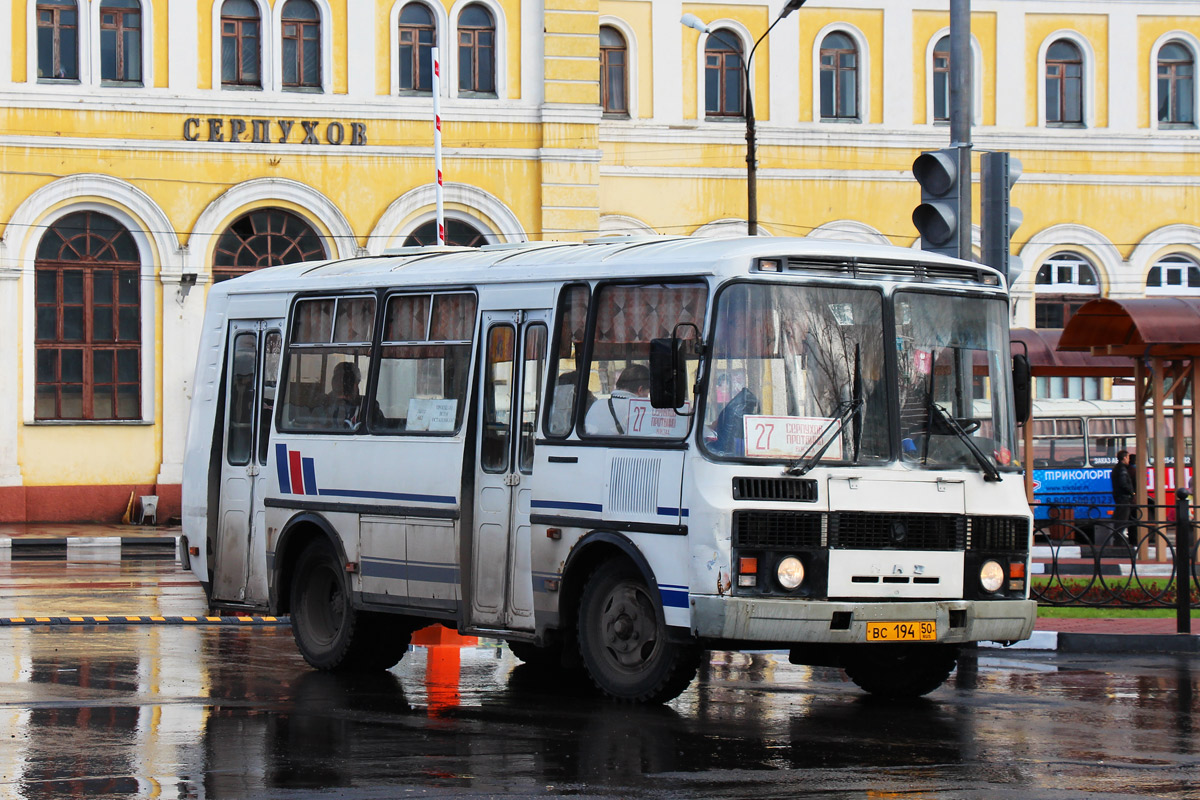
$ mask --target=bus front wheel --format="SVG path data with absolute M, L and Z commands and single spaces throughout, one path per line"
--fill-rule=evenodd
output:
M 893 699 L 916 698 L 932 692 L 944 683 L 956 666 L 958 652 L 956 647 L 943 645 L 913 645 L 891 644 L 864 648 L 845 663 L 844 669 L 850 679 L 862 689 L 876 696 Z
M 639 572 L 629 563 L 613 561 L 603 565 L 592 574 L 584 588 L 580 603 L 578 621 L 578 642 L 583 663 L 592 681 L 607 697 L 618 702 L 641 703 L 663 703 L 676 697 L 685 690 L 695 676 L 699 658 L 698 648 L 671 640 L 660 604 L 647 587 Z
M 291 616 L 293 636 L 302 655 L 311 666 L 326 671 L 362 671 L 385 670 L 396 664 L 406 652 L 410 639 L 410 628 L 402 624 L 399 618 L 356 610 L 352 605 L 348 579 L 333 547 L 327 540 L 315 540 L 301 553 L 291 587 Z

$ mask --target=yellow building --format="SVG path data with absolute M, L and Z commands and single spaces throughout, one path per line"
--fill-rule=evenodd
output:
M 177 514 L 186 419 L 206 285 L 257 266 L 294 260 L 367 254 L 430 238 L 434 208 L 431 46 L 441 53 L 445 196 L 450 239 L 466 243 L 585 238 L 610 233 L 726 235 L 746 230 L 745 58 L 759 134 L 759 232 L 914 244 L 911 212 L 920 195 L 909 169 L 918 152 L 947 145 L 947 0 L 814 0 L 779 20 L 785 2 L 689 3 L 665 0 L 0 0 L 0 377 L 0 520 L 119 518 L 131 493 L 160 495 L 159 518 Z M 1009 150 L 1025 164 L 1012 198 L 1026 218 L 1013 243 L 1027 267 L 1015 282 L 1014 325 L 1054 325 L 1091 294 L 1200 293 L 1200 242 L 1195 63 L 1200 50 L 1200 7 L 1181 0 L 975 0 L 972 16 L 975 150 Z M 709 34 L 679 25 L 684 12 L 705 20 Z

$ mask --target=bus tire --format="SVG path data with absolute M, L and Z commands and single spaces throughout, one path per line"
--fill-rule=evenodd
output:
M 943 645 L 883 645 L 882 648 L 864 648 L 846 661 L 844 669 L 849 678 L 862 689 L 873 695 L 888 699 L 916 698 L 932 692 L 944 683 L 956 666 L 958 652 L 956 647 Z
M 676 697 L 688 687 L 695 676 L 699 659 L 699 649 L 673 641 L 669 635 L 660 602 L 652 595 L 640 573 L 633 565 L 623 561 L 608 561 L 592 573 L 583 589 L 578 614 L 578 643 L 583 664 L 593 683 L 610 700 L 627 703 L 663 703 Z
M 352 606 L 348 579 L 335 550 L 327 540 L 319 539 L 310 543 L 300 555 L 291 587 L 291 616 L 293 636 L 302 655 L 311 666 L 325 671 L 376 671 L 388 669 L 401 659 L 409 644 L 410 631 L 399 618 L 359 611 Z

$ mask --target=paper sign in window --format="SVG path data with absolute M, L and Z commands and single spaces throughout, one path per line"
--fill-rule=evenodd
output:
M 745 415 L 744 420 L 745 452 L 747 457 L 783 458 L 798 457 L 817 441 L 834 420 L 830 418 L 754 415 Z M 837 460 L 842 458 L 842 436 L 838 433 L 822 458 Z M 818 443 L 811 452 L 815 452 L 822 446 Z

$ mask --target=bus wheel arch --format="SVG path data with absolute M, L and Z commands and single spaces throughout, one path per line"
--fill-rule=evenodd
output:
M 662 703 L 677 697 L 694 679 L 699 662 L 700 647 L 668 629 L 657 583 L 646 561 L 627 538 L 610 532 L 593 532 L 580 543 L 589 542 L 587 548 L 576 547 L 580 555 L 569 561 L 564 573 L 564 585 L 569 575 L 572 594 L 563 599 L 571 604 L 560 613 L 575 621 L 575 636 L 583 665 L 595 686 L 612 701 L 628 703 Z
M 624 559 L 632 563 L 640 572 L 648 587 L 657 592 L 657 582 L 648 562 L 631 540 L 621 534 L 612 531 L 596 530 L 587 534 L 572 547 L 563 569 L 559 613 L 560 625 L 573 635 L 583 589 L 592 573 L 607 561 Z
M 329 523 L 319 515 L 311 513 L 302 513 L 289 520 L 277 541 L 274 556 L 274 579 L 272 589 L 272 605 L 276 613 L 283 614 L 290 612 L 292 584 L 300 557 L 312 541 L 324 538 L 329 542 L 341 559 L 342 563 L 346 561 L 344 549 Z

